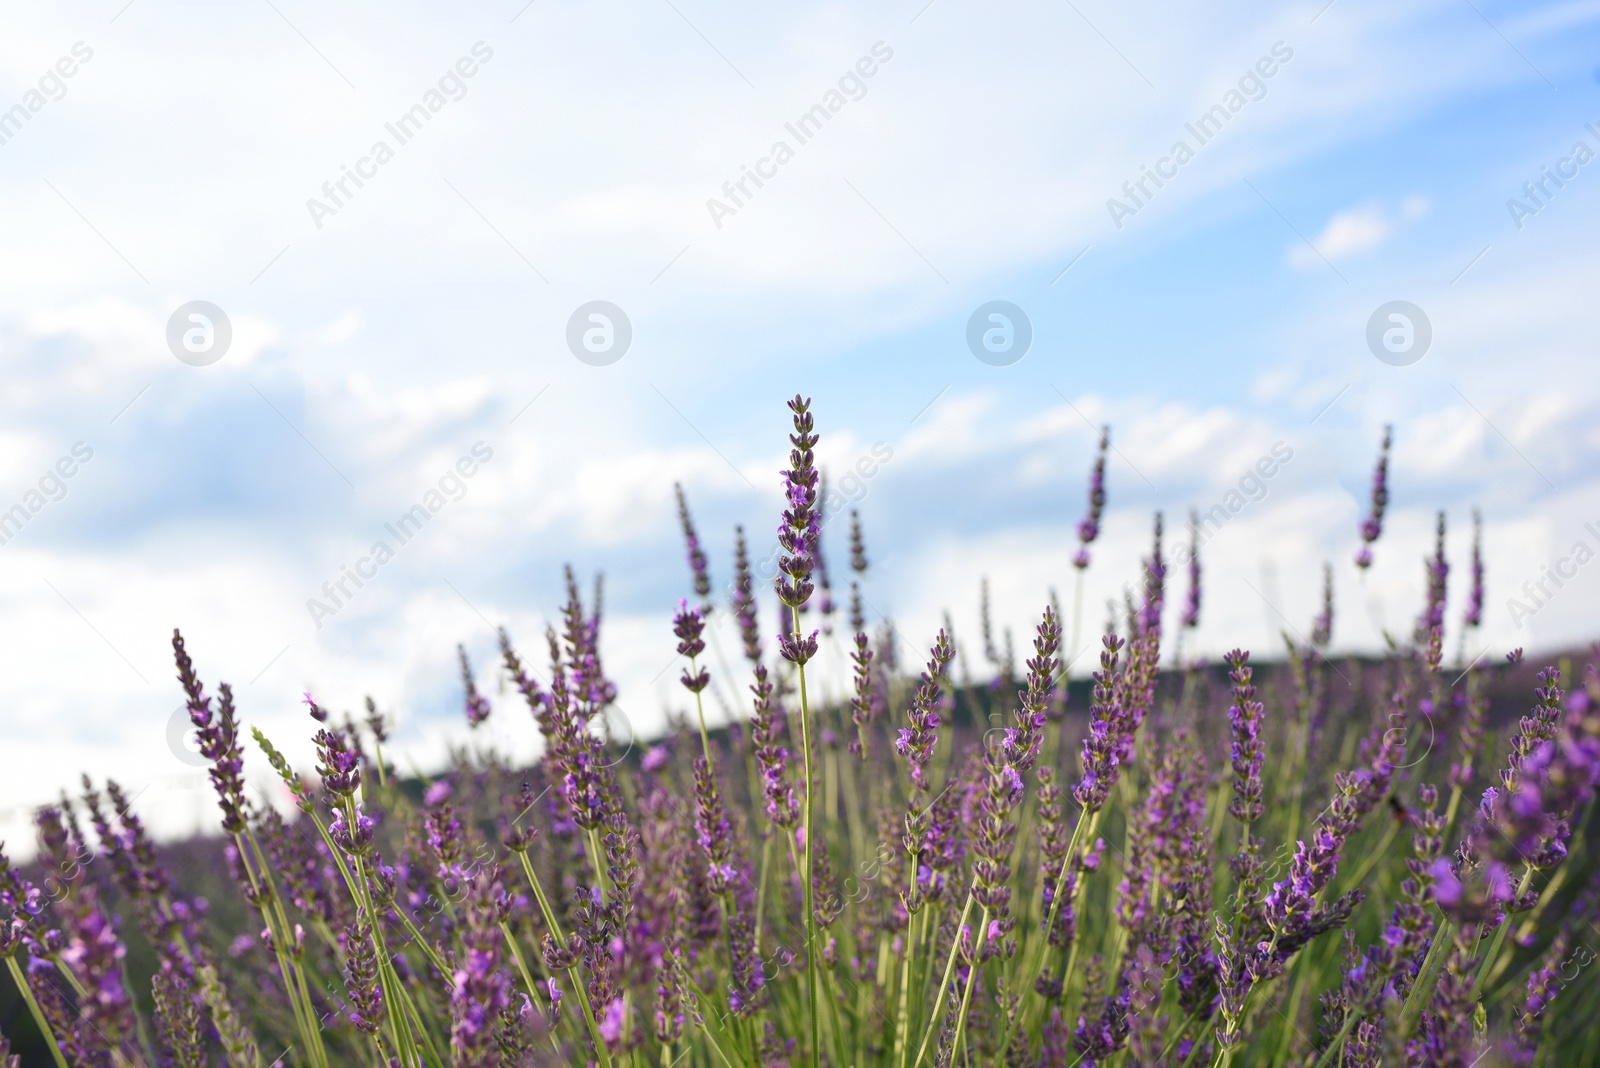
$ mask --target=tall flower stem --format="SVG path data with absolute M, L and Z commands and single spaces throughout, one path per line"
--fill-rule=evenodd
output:
M 586 989 L 575 963 L 566 970 L 580 1004 L 593 1043 L 603 1068 L 611 1068 L 611 1060 L 606 1044 L 600 1035 L 598 1026 Z M 558 919 L 555 915 L 531 862 L 524 851 L 518 855 L 548 929 L 559 944 L 565 948 L 567 940 Z
M 1448 920 L 1444 920 L 1435 934 L 1416 979 L 1402 1007 L 1399 1019 L 1400 1036 L 1402 1041 L 1409 1038 L 1432 995 L 1440 969 L 1444 962 L 1444 949 L 1453 939 L 1455 932 L 1454 925 Z
M 806 957 L 810 1007 L 810 1060 L 813 1068 L 820 1068 L 820 1006 L 818 1000 L 819 983 L 817 957 L 819 947 L 813 897 L 814 845 L 813 777 L 810 714 L 805 663 L 799 661 L 797 668 L 800 703 L 804 778 L 803 824 L 806 832 L 804 868 L 802 879 L 803 902 L 807 935 Z M 800 608 L 791 606 L 793 633 L 801 634 Z
M 981 914 L 977 937 L 962 998 L 952 1042 L 952 1049 L 962 1049 L 965 1022 L 970 1006 L 971 997 L 980 965 L 981 955 L 989 923 L 990 910 L 985 904 L 981 909 Z M 956 933 L 956 944 L 959 945 L 962 929 L 958 926 Z
M 702 742 L 704 756 L 709 767 L 715 767 L 709 744 L 708 732 L 703 707 L 703 699 L 701 691 L 696 690 L 695 694 L 700 734 Z M 690 674 L 697 672 L 696 658 L 690 656 Z
M 1510 925 L 1509 902 L 1505 917 L 1497 928 L 1486 954 L 1476 974 L 1474 984 L 1477 989 L 1481 989 L 1495 962 Z M 1516 891 L 1511 898 L 1510 902 L 1517 902 L 1526 894 L 1535 869 L 1529 864 L 1525 869 Z
M 944 996 L 950 982 L 959 948 L 960 931 L 967 921 L 973 901 L 970 888 L 961 915 L 956 926 L 956 935 L 951 948 L 939 987 L 919 1049 L 917 1057 L 911 1068 L 919 1068 L 926 1053 L 928 1045 L 937 1026 Z
M 52 1052 L 57 1068 L 69 1068 L 49 1023 L 36 999 L 21 967 L 14 955 L 6 958 L 7 964 L 15 985 L 27 1004 L 40 1034 Z

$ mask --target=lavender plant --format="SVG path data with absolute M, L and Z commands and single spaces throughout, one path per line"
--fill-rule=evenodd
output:
M 1087 684 L 1068 680 L 1059 609 L 1041 608 L 1021 676 L 992 687 L 952 679 L 953 629 L 936 634 L 914 679 L 867 620 L 867 557 L 860 516 L 850 516 L 850 644 L 836 677 L 820 675 L 818 633 L 803 626 L 822 558 L 816 422 L 809 401 L 795 397 L 779 539 L 779 628 L 764 634 L 742 529 L 736 532 L 731 605 L 746 655 L 737 674 L 707 652 L 709 563 L 678 491 L 696 602 L 680 601 L 672 622 L 687 713 L 641 753 L 609 744 L 602 721 L 617 692 L 602 667 L 599 588 L 586 606 L 573 575 L 539 668 L 502 632 L 499 669 L 544 742 L 538 762 L 522 768 L 488 746 L 460 748 L 426 781 L 397 775 L 382 756 L 393 728 L 371 700 L 361 723 L 305 698 L 317 763 L 303 773 L 258 729 L 249 753 L 231 687 L 208 689 L 181 635 L 172 637 L 176 673 L 209 770 L 220 835 L 157 846 L 118 783 L 92 784 L 36 813 L 37 855 L 25 866 L 0 857 L 0 956 L 17 997 L 0 1040 L 0 1063 L 75 1068 L 331 1068 L 503 1068 L 580 1064 L 614 1068 L 1068 1066 L 1588 1064 L 1600 1048 L 1600 981 L 1588 966 L 1600 908 L 1594 803 L 1600 775 L 1600 667 L 1550 664 L 1533 680 L 1518 651 L 1495 668 L 1475 659 L 1453 680 L 1440 670 L 1447 573 L 1442 519 L 1412 640 L 1379 661 L 1334 655 L 1331 568 L 1311 639 L 1277 664 L 1236 648 L 1219 663 L 1161 671 L 1167 593 L 1162 524 Z M 504 714 L 458 650 L 468 732 Z M 748 695 L 748 723 L 709 724 L 702 700 L 713 686 Z M 1193 550 L 1179 634 L 1198 623 L 1200 570 Z M 280 807 L 250 787 L 259 757 L 290 799 Z M 1091 491 L 1089 544 L 1104 506 L 1102 435 Z M 1484 568 L 1475 547 L 1467 623 L 1478 623 Z M 1375 479 L 1373 538 L 1386 501 L 1387 445 Z M 997 683 L 1013 672 L 995 649 Z

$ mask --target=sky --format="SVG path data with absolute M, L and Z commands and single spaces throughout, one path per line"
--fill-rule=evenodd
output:
M 1326 560 L 1335 570 L 1335 650 L 1364 651 L 1411 630 L 1438 510 L 1448 519 L 1450 657 L 1564 649 L 1595 639 L 1600 576 L 1600 303 L 1600 3 L 1210 4 L 896 2 L 755 7 L 698 0 L 352 5 L 72 0 L 10 9 L 0 52 L 0 508 L 22 510 L 0 547 L 0 836 L 26 850 L 29 809 L 87 774 L 119 778 L 163 835 L 212 826 L 215 812 L 184 732 L 169 640 L 180 627 L 206 683 L 232 682 L 242 716 L 309 768 L 303 691 L 341 712 L 371 695 L 395 720 L 394 758 L 425 771 L 463 740 L 458 644 L 496 708 L 489 735 L 518 755 L 535 753 L 535 727 L 494 669 L 496 627 L 534 655 L 563 598 L 562 565 L 605 578 L 603 655 L 620 688 L 612 729 L 644 740 L 683 709 L 670 613 L 691 591 L 672 488 L 683 484 L 720 592 L 730 579 L 733 526 L 768 560 L 780 508 L 789 396 L 813 397 L 821 464 L 866 529 L 868 615 L 893 621 L 903 663 L 920 662 L 946 611 L 977 675 L 979 585 L 989 581 L 995 625 L 1022 649 L 1052 595 L 1073 612 L 1075 534 L 1100 426 L 1111 426 L 1106 519 L 1082 587 L 1081 632 L 1095 633 L 1149 551 L 1153 513 L 1165 514 L 1168 555 L 1185 539 L 1186 513 L 1247 498 L 1202 546 L 1203 612 L 1183 655 L 1215 658 L 1236 645 L 1269 657 L 1311 630 Z M 1369 573 L 1351 563 L 1384 426 L 1394 426 L 1389 508 Z M 1481 513 L 1488 593 L 1482 628 L 1461 628 L 1475 509 Z M 837 587 L 848 580 L 844 513 L 823 530 Z M 825 642 L 824 688 L 844 686 L 843 653 Z M 718 614 L 718 645 L 736 660 L 737 632 Z M 1188 583 L 1172 568 L 1169 629 Z M 370 577 L 332 597 L 348 566 Z M 428 522 L 390 532 L 416 506 Z

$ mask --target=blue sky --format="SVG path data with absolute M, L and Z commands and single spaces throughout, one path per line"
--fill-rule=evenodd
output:
M 1207 604 L 1190 652 L 1273 647 L 1315 613 L 1323 559 L 1337 565 L 1340 647 L 1370 648 L 1415 616 L 1435 509 L 1450 518 L 1452 620 L 1459 619 L 1472 507 L 1483 509 L 1491 593 L 1480 645 L 1552 648 L 1592 639 L 1597 576 L 1586 567 L 1519 629 L 1505 601 L 1600 523 L 1595 239 L 1600 162 L 1587 163 L 1517 228 L 1506 204 L 1581 141 L 1600 144 L 1600 3 L 1203 5 L 1179 10 L 1108 4 L 799 4 L 777 12 L 705 1 L 308 7 L 112 1 L 20 9 L 0 42 L 0 113 L 81 45 L 74 75 L 0 147 L 0 504 L 9 507 L 80 440 L 95 455 L 0 553 L 6 671 L 0 835 L 22 839 L 21 812 L 87 770 L 132 781 L 165 831 L 183 832 L 206 812 L 195 771 L 168 752 L 165 729 L 178 700 L 165 641 L 181 625 L 208 680 L 233 680 L 246 715 L 302 756 L 299 691 L 348 709 L 369 692 L 401 719 L 400 751 L 426 767 L 457 722 L 456 642 L 473 652 L 504 742 L 531 753 L 534 728 L 492 679 L 492 624 L 533 645 L 558 604 L 561 563 L 608 576 L 606 653 L 627 719 L 645 733 L 678 705 L 668 613 L 687 588 L 670 487 L 683 481 L 721 580 L 735 522 L 765 545 L 776 522 L 787 395 L 815 397 L 826 465 L 837 473 L 878 444 L 891 455 L 859 493 L 873 559 L 869 600 L 920 646 L 948 607 L 964 645 L 974 645 L 979 581 L 990 577 L 999 621 L 1023 635 L 1053 587 L 1070 600 L 1072 538 L 1099 422 L 1114 427 L 1108 520 L 1084 594 L 1090 626 L 1133 574 L 1156 508 L 1177 528 L 1189 506 L 1209 507 L 1278 441 L 1294 458 L 1205 548 Z M 305 605 L 479 441 L 494 452 L 464 492 L 320 630 Z M 1106 205 L 1276 47 L 1293 57 L 1121 230 Z M 719 227 L 706 205 L 875 50 L 865 87 Z M 1385 422 L 1396 424 L 1391 520 L 1365 581 L 1348 564 L 1375 448 Z M 1011 367 L 981 364 L 965 347 L 966 319 L 988 300 L 1015 302 L 1033 323 L 1032 349 Z M 181 364 L 165 345 L 168 316 L 193 299 L 218 304 L 233 324 L 230 350 L 210 367 Z M 1366 349 L 1367 318 L 1392 299 L 1421 306 L 1435 335 L 1420 363 L 1388 367 Z M 567 317 L 593 299 L 624 308 L 634 341 L 618 363 L 589 367 L 566 349 Z M 382 139 L 394 153 L 319 226 L 306 204 Z M 433 90 L 443 106 L 402 146 L 384 129 Z M 835 570 L 845 567 L 842 524 L 829 535 Z

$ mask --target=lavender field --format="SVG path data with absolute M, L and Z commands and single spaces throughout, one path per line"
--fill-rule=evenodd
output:
M 673 626 L 686 708 L 667 735 L 638 743 L 610 737 L 601 603 L 569 570 L 560 626 L 545 634 L 501 634 L 501 670 L 526 707 L 492 709 L 463 650 L 460 742 L 423 777 L 385 760 L 391 722 L 373 701 L 353 715 L 304 697 L 317 766 L 294 766 L 176 631 L 173 663 L 217 800 L 215 831 L 201 839 L 155 843 L 118 783 L 85 779 L 38 812 L 36 858 L 0 862 L 0 1014 L 12 1064 L 81 1068 L 601 1065 L 605 1068 L 806 1066 L 1581 1065 L 1600 1057 L 1600 989 L 1592 963 L 1600 896 L 1592 807 L 1600 769 L 1600 676 L 1592 652 L 1530 661 L 1514 648 L 1467 656 L 1443 647 L 1447 613 L 1475 635 L 1489 582 L 1481 558 L 1446 560 L 1444 514 L 1414 624 L 1381 658 L 1327 654 L 1339 623 L 1332 568 L 1366 569 L 1382 553 L 1391 437 L 1377 443 L 1369 506 L 1346 557 L 1301 580 L 1327 590 L 1319 616 L 1285 623 L 1282 644 L 1205 662 L 1181 654 L 1207 603 L 1199 531 L 1155 517 L 1145 561 L 1106 626 L 1086 621 L 1080 582 L 1101 543 L 1108 428 L 1090 476 L 1083 520 L 1061 538 L 1069 605 L 1045 589 L 1024 650 L 983 618 L 975 632 L 904 635 L 862 607 L 873 582 L 871 533 L 853 512 L 831 539 L 849 546 L 848 570 L 823 555 L 818 411 L 795 397 L 774 587 L 758 589 L 740 530 L 731 602 L 717 599 L 684 488 L 678 493 L 689 564 Z M 489 717 L 528 714 L 544 747 L 534 766 L 519 766 L 481 740 Z M 852 692 L 833 698 L 816 680 L 828 659 L 849 664 Z M 719 649 L 707 620 L 723 613 L 736 619 L 743 649 Z M 1445 603 L 1451 566 L 1471 575 L 1466 604 Z M 245 778 L 268 767 L 282 780 L 278 805 Z M 741 712 L 733 724 L 708 711 L 718 691 Z M 1091 680 L 1069 680 L 1072 660 L 1094 666 Z

